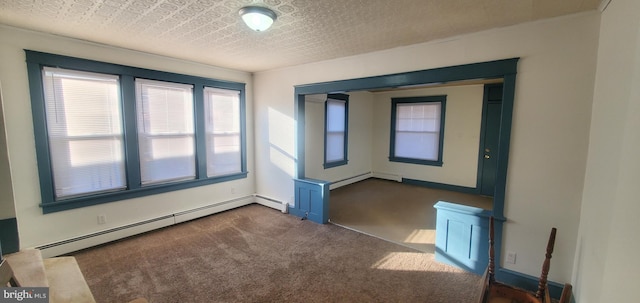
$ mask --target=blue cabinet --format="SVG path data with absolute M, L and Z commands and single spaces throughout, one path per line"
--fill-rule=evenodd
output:
M 433 206 L 437 209 L 436 234 L 436 244 L 435 259 L 440 262 L 448 264 L 482 275 L 488 264 L 488 240 L 490 211 L 474 207 L 440 201 Z
M 322 224 L 327 223 L 329 218 L 329 188 L 330 182 L 320 180 L 308 179 L 294 179 L 295 189 L 295 206 L 289 210 L 291 214 L 302 218 L 306 218 L 314 222 Z

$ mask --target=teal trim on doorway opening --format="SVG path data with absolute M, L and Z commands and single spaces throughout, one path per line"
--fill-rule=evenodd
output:
M 501 114 L 498 155 L 496 174 L 494 197 L 494 203 L 493 214 L 494 218 L 500 218 L 504 217 L 504 206 L 506 190 L 506 186 L 508 167 L 509 152 L 511 136 L 513 108 L 514 103 L 516 76 L 515 72 L 513 73 L 504 75 L 502 105 Z M 496 237 L 500 237 L 503 235 L 496 233 Z M 496 224 L 501 227 L 502 223 Z M 498 245 L 496 249 L 501 249 Z M 513 63 L 517 65 L 517 61 Z
M 441 83 L 474 79 L 490 79 L 503 78 L 507 75 L 514 75 L 514 80 L 517 69 L 517 63 L 520 58 L 510 58 L 501 60 L 491 61 L 423 70 L 417 71 L 352 79 L 300 85 L 295 85 L 294 90 L 296 95 L 319 94 L 323 94 L 337 92 L 344 92 L 386 88 L 395 88 L 399 87 L 433 83 Z
M 509 149 L 517 67 L 519 57 L 500 60 L 490 61 L 401 73 L 326 82 L 298 85 L 294 87 L 296 130 L 296 178 L 305 178 L 305 119 L 304 115 L 305 103 L 304 95 L 355 91 L 385 88 L 393 88 L 414 85 L 434 83 L 442 83 L 474 79 L 503 79 L 503 96 L 501 120 L 502 129 L 500 133 L 499 156 L 497 168 L 496 188 L 493 212 L 494 217 L 503 217 Z
M 304 112 L 305 94 L 322 94 L 340 92 L 358 91 L 385 88 L 393 88 L 432 83 L 440 83 L 476 79 L 503 79 L 503 89 L 500 122 L 501 128 L 499 136 L 499 143 L 494 196 L 492 214 L 494 218 L 503 218 L 510 143 L 517 68 L 519 58 L 491 61 L 400 73 L 336 81 L 298 85 L 294 87 L 296 130 L 296 171 L 295 179 L 305 179 L 305 121 Z M 496 251 L 496 259 L 500 260 L 501 245 L 503 220 L 497 220 L 495 225 Z
M 483 173 L 485 168 L 484 164 L 485 146 L 488 141 L 486 140 L 487 130 L 492 129 L 487 126 L 491 125 L 487 119 L 491 116 L 491 112 L 489 108 L 490 104 L 498 104 L 502 102 L 503 84 L 501 83 L 497 83 L 495 84 L 485 84 L 484 86 L 482 110 L 480 137 L 478 156 L 477 178 L 476 183 L 477 193 L 490 196 L 493 196 L 493 192 L 489 193 L 483 192 Z

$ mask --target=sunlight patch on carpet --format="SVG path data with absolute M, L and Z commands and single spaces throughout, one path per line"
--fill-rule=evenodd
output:
M 398 271 L 428 271 L 431 263 L 433 260 L 428 254 L 417 252 L 391 252 L 371 266 L 372 269 L 391 270 Z
M 435 244 L 435 239 L 436 231 L 432 229 L 416 229 L 410 233 L 406 238 L 403 243 L 424 244 Z

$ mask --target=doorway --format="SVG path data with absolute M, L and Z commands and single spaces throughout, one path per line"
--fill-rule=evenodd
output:
M 503 86 L 501 82 L 497 84 L 486 84 L 484 88 L 483 108 L 481 132 L 480 143 L 479 147 L 478 176 L 477 188 L 479 189 L 481 195 L 488 196 L 494 196 L 496 174 L 497 172 L 497 164 L 499 143 L 500 121 L 502 102 L 502 96 Z
M 508 161 L 516 77 L 518 58 L 499 60 L 437 68 L 403 73 L 301 85 L 294 86 L 295 103 L 296 137 L 296 165 L 294 179 L 314 182 L 318 180 L 308 179 L 305 172 L 305 96 L 315 94 L 338 93 L 386 88 L 405 88 L 431 84 L 444 84 L 459 81 L 498 79 L 502 79 L 503 85 L 500 118 L 500 130 L 498 134 L 498 140 L 497 151 L 493 150 L 496 163 L 493 199 L 493 206 L 490 214 L 495 218 L 496 258 L 500 258 L 502 231 L 502 226 L 505 221 L 504 212 Z M 308 191 L 301 190 L 297 187 L 300 182 L 294 182 L 295 204 L 290 210 L 292 214 L 303 217 L 309 213 L 310 209 L 297 209 L 302 205 L 310 205 L 306 202 L 318 201 L 327 207 L 316 208 L 328 211 L 329 197 L 321 194 L 318 199 L 312 199 L 313 192 L 320 193 L 325 191 Z M 327 182 L 318 183 L 318 187 L 323 187 Z M 328 215 L 319 217 L 328 219 Z

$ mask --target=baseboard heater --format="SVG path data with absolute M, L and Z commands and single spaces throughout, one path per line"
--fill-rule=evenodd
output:
M 402 182 L 402 176 L 395 174 L 383 172 L 373 172 L 373 177 L 376 178 L 381 179 L 390 180 L 398 182 Z
M 258 204 L 272 208 L 277 209 L 284 213 L 288 213 L 289 205 L 289 203 L 280 201 L 276 199 L 267 197 L 262 195 L 255 194 L 254 197 L 256 198 L 255 202 Z M 294 200 L 290 202 L 294 203 Z
M 117 240 L 165 227 L 228 210 L 239 207 L 255 203 L 278 209 L 282 208 L 281 203 L 279 207 L 274 207 L 275 202 L 271 205 L 266 205 L 257 201 L 256 195 L 251 195 L 196 208 L 162 216 L 104 230 L 35 247 L 40 250 L 44 258 L 57 256 Z
M 358 175 L 339 180 L 332 182 L 331 181 L 330 188 L 331 190 L 344 186 L 368 179 L 374 176 L 372 172 L 367 172 Z
M 148 224 L 170 218 L 174 218 L 174 215 L 169 215 L 142 221 L 131 224 L 97 232 L 90 234 L 73 238 L 35 247 L 40 250 L 45 250 L 59 246 L 68 244 L 96 237 L 107 234 L 140 226 Z

